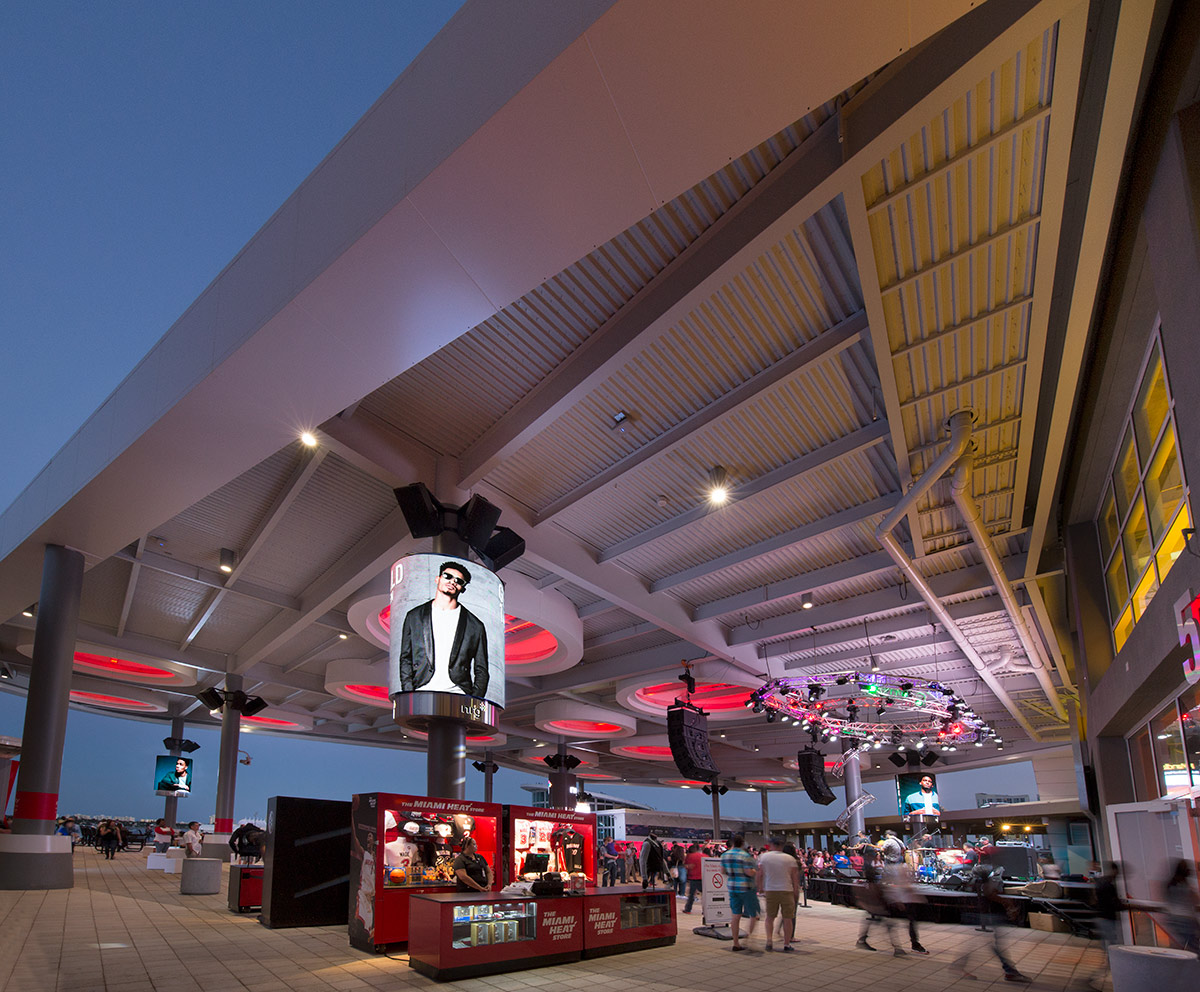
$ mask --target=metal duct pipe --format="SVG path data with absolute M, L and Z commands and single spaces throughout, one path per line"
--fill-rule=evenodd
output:
M 992 580 L 998 591 L 1008 616 L 1016 631 L 1029 663 L 1056 715 L 1063 721 L 1067 721 L 1067 713 L 1048 671 L 1042 662 L 1034 637 L 1027 624 L 1014 590 L 1004 570 L 990 536 L 984 527 L 978 505 L 970 492 L 971 474 L 973 470 L 973 452 L 970 447 L 954 466 L 951 478 L 951 494 L 973 540 L 979 549 Z
M 992 670 L 995 674 L 1011 671 L 1028 672 L 1034 667 L 1024 658 L 1016 658 L 1011 645 L 1005 645 L 999 649 L 999 656 Z
M 924 577 L 916 568 L 892 532 L 920 497 L 926 493 L 953 465 L 963 454 L 969 446 L 973 417 L 970 411 L 956 411 L 948 420 L 951 438 L 948 445 L 929 468 L 878 526 L 875 536 L 906 576 L 968 660 L 1001 703 L 1035 741 L 1040 740 L 1039 735 L 1021 712 L 1017 704 L 1001 686 L 984 661 L 965 636 Z

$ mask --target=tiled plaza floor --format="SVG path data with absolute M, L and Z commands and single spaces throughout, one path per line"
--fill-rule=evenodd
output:
M 268 930 L 251 913 L 240 917 L 227 910 L 226 895 L 181 896 L 178 876 L 145 869 L 145 855 L 123 854 L 109 862 L 88 848 L 75 853 L 75 886 L 72 890 L 0 892 L 0 992 L 247 992 L 447 989 L 474 992 L 619 992 L 632 988 L 648 992 L 758 992 L 828 990 L 839 992 L 938 992 L 945 989 L 968 992 L 1017 987 L 1004 982 L 1001 970 L 983 942 L 972 964 L 977 980 L 956 979 L 949 966 L 969 943 L 987 940 L 970 927 L 925 924 L 920 935 L 931 955 L 895 957 L 883 949 L 875 953 L 854 949 L 860 913 L 819 903 L 799 912 L 800 954 L 762 953 L 762 926 L 748 942 L 750 953 L 731 954 L 730 944 L 692 934 L 700 915 L 680 916 L 680 938 L 674 946 L 545 968 L 440 984 L 411 971 L 403 954 L 375 957 L 350 948 L 344 927 Z M 1099 961 L 1098 945 L 1062 934 L 1009 929 L 1009 953 L 1037 990 L 1076 989 Z

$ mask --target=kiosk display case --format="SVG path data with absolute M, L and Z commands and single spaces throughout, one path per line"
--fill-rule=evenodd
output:
M 552 897 L 464 893 L 414 895 L 408 949 L 410 966 L 431 978 L 448 980 L 563 963 L 580 959 L 673 944 L 676 938 L 675 898 L 669 890 L 646 892 L 634 885 L 604 889 L 588 889 L 584 895 Z
M 480 893 L 437 894 L 427 893 L 414 896 L 408 950 L 410 967 L 436 980 L 449 980 L 580 960 L 582 950 L 582 919 L 586 901 L 580 897 L 524 897 L 500 898 Z
M 497 889 L 500 885 L 498 865 L 501 805 L 387 793 L 368 793 L 352 797 L 349 929 L 350 944 L 360 949 L 375 952 L 409 940 L 410 898 L 414 893 L 453 892 L 456 887 L 452 865 L 467 837 L 475 838 L 480 853 L 493 868 Z
M 585 874 L 589 882 L 596 882 L 596 814 L 514 805 L 504 805 L 503 810 L 504 848 L 504 882 L 531 880 L 546 872 L 560 872 L 564 874 Z
M 637 887 L 616 887 L 588 891 L 584 921 L 584 958 L 596 957 L 617 953 L 673 944 L 677 936 L 676 902 L 673 891 L 644 891 Z

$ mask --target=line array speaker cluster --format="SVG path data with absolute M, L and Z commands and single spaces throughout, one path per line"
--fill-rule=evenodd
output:
M 687 778 L 711 783 L 720 773 L 710 753 L 706 715 L 696 707 L 680 704 L 669 708 L 667 712 L 668 737 L 673 759 L 680 774 Z

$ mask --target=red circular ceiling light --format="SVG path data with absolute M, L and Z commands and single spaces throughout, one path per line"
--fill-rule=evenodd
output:
M 559 643 L 554 634 L 534 622 L 505 614 L 505 655 L 506 665 L 517 666 L 543 661 L 558 652 Z
M 143 679 L 172 680 L 176 679 L 176 674 L 168 669 L 114 657 L 108 657 L 85 652 L 75 652 L 74 657 L 74 667 L 88 671 Z
M 346 693 L 360 698 L 369 702 L 385 701 L 389 699 L 388 687 L 383 685 L 361 684 L 346 684 L 343 688 Z
M 691 786 L 701 787 L 707 785 L 711 785 L 711 783 L 699 780 L 679 779 L 661 779 L 660 781 L 664 784 L 693 787 Z
M 598 780 L 611 781 L 620 780 L 620 776 L 606 773 L 601 773 L 588 771 L 582 774 L 577 774 L 577 778 L 583 779 L 586 781 L 594 781 Z
M 389 604 L 380 611 L 377 617 L 378 626 L 385 632 L 390 634 L 390 620 L 391 606 Z
M 271 727 L 284 727 L 299 728 L 301 725 L 295 722 L 277 718 L 243 714 L 240 721 Z
M 728 712 L 744 708 L 745 701 L 752 690 L 746 687 L 724 682 L 707 682 L 697 681 L 696 692 L 692 694 L 691 701 L 696 705 L 710 712 Z M 635 695 L 637 699 L 647 705 L 665 710 L 672 705 L 677 697 L 681 696 L 683 688 L 678 680 L 640 688 Z
M 77 703 L 88 704 L 112 708 L 153 711 L 159 709 L 152 704 L 130 698 L 86 691 L 72 690 L 70 694 L 70 700 Z
M 672 752 L 670 746 L 644 745 L 631 745 L 620 747 L 620 753 L 657 759 L 666 759 L 672 757 Z
M 781 779 L 744 779 L 745 784 L 779 787 L 788 786 L 792 784 L 790 781 Z
M 567 720 L 552 720 L 545 725 L 548 730 L 571 734 L 611 734 L 625 729 L 618 724 L 600 721 L 576 720 L 565 719 Z

